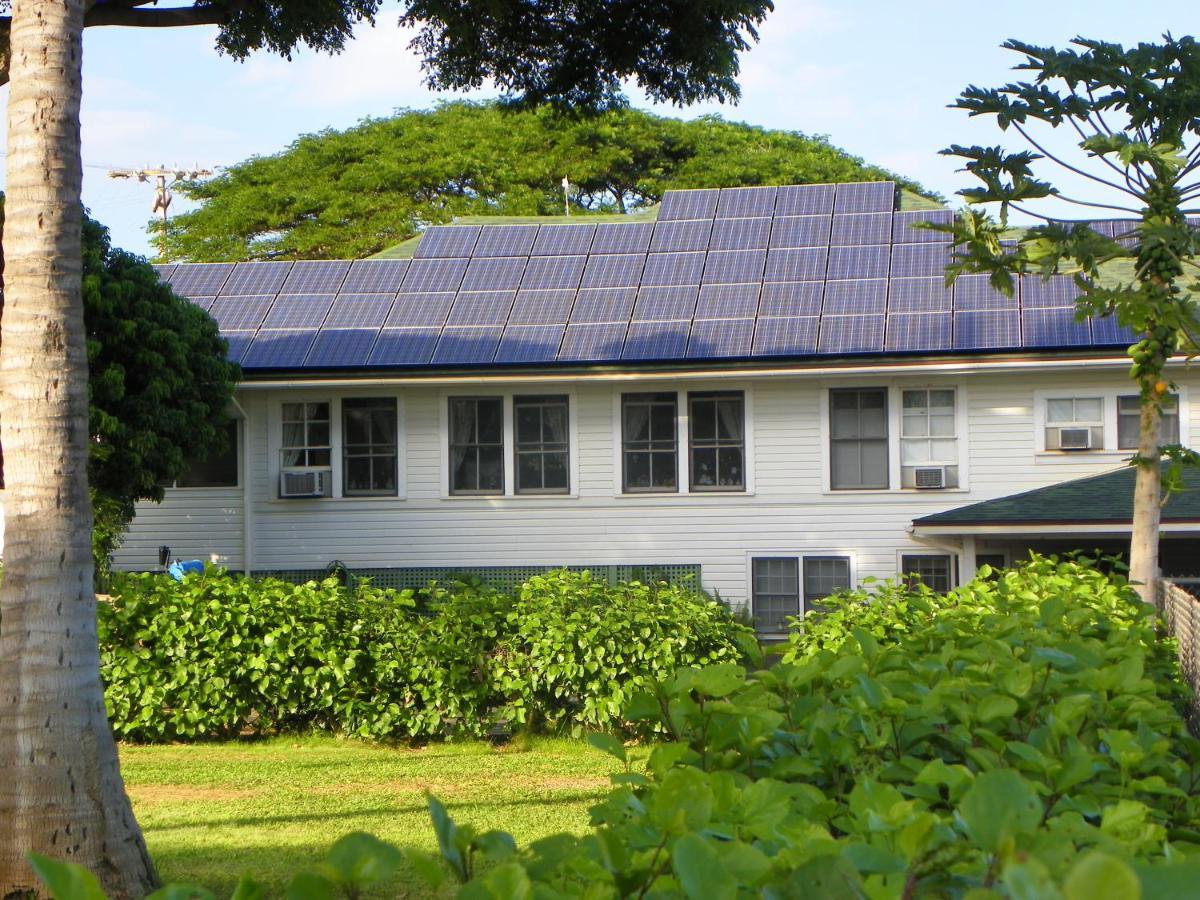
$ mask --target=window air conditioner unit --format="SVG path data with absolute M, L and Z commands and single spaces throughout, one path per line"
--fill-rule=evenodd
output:
M 1092 448 L 1091 435 L 1091 429 L 1086 427 L 1076 427 L 1072 428 L 1061 428 L 1059 432 L 1059 446 L 1061 450 L 1088 450 Z
M 330 469 L 298 467 L 281 469 L 280 498 L 305 498 L 329 496 L 332 481 Z
M 944 488 L 946 484 L 946 468 L 942 466 L 931 466 L 927 467 L 915 467 L 913 471 L 914 487 L 918 489 L 937 489 Z

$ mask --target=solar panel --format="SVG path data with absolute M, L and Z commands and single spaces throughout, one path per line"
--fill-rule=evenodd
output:
M 248 262 L 236 264 L 233 271 L 222 286 L 219 296 L 236 296 L 274 294 L 278 292 L 293 264 L 289 262 Z
M 391 294 L 358 294 L 342 293 L 335 298 L 324 322 L 324 328 L 377 328 L 382 326 L 392 307 L 395 297 Z
M 222 331 L 254 331 L 261 325 L 270 307 L 276 298 L 272 295 L 255 296 L 220 297 L 215 300 L 209 312 Z
M 484 292 L 461 291 L 457 295 L 446 321 L 446 326 L 502 326 L 506 323 L 516 295 L 515 291 L 496 292 L 492 291 Z
M 318 295 L 295 294 L 291 295 L 280 295 L 275 301 L 262 324 L 263 329 L 272 329 L 318 328 L 322 324 L 334 300 L 334 295 L 330 294 Z
M 510 326 L 505 329 L 494 358 L 495 363 L 517 363 L 552 362 L 556 360 L 565 329 L 565 324 L 551 324 L 553 325 Z
M 695 319 L 727 319 L 752 318 L 756 315 L 758 308 L 760 287 L 758 283 L 752 284 L 730 284 L 706 285 L 701 288 L 695 314 Z
M 824 287 L 824 282 L 778 282 L 762 284 L 758 315 L 777 317 L 820 316 Z
M 954 214 L 952 210 L 919 210 L 917 211 L 898 211 L 893 214 L 892 242 L 897 244 L 908 243 L 950 243 L 951 236 L 943 232 L 914 227 L 919 223 L 930 223 L 942 225 L 953 224 Z
M 737 218 L 735 219 L 719 219 L 714 222 L 708 245 L 709 251 L 722 250 L 743 250 L 764 249 L 768 247 L 772 222 L 771 218 Z
M 397 293 L 400 288 L 409 265 L 409 260 L 405 259 L 387 260 L 381 259 L 355 260 L 341 287 L 341 292 L 352 293 Z
M 1036 308 L 1022 310 L 1022 334 L 1024 347 L 1054 347 L 1087 345 L 1091 343 L 1090 327 L 1088 321 L 1076 322 L 1073 308 Z
M 369 366 L 404 366 L 429 364 L 441 332 L 440 328 L 385 328 L 381 330 L 367 361 Z
M 171 277 L 177 267 L 176 265 L 152 264 L 161 282 L 169 283 Z
M 826 278 L 828 259 L 828 249 L 823 247 L 782 249 L 773 249 L 768 252 L 764 276 L 764 281 L 822 281 Z
M 553 256 L 531 257 L 526 266 L 521 284 L 523 289 L 573 289 L 579 286 L 583 270 L 587 260 L 587 256 L 577 255 L 575 256 Z
M 194 305 L 208 312 L 216 298 L 214 297 L 188 297 L 187 300 Z
M 952 259 L 949 244 L 927 244 L 900 244 L 893 246 L 891 256 L 891 277 L 944 277 L 945 269 Z
M 716 189 L 697 189 L 695 190 L 670 190 L 665 192 L 658 213 L 658 221 L 714 218 L 720 191 Z
M 881 315 L 857 315 L 835 316 L 824 315 L 821 320 L 818 342 L 818 351 L 822 353 L 835 354 L 873 352 L 881 352 L 883 348 L 885 328 L 885 317 Z
M 742 319 L 710 320 L 693 322 L 686 355 L 691 358 L 742 358 L 750 356 L 755 327 L 755 320 L 750 318 Z
M 639 285 L 646 257 L 642 255 L 610 255 L 598 256 L 592 255 L 588 260 L 581 281 L 581 287 L 586 288 L 621 287 L 635 287 Z
M 1115 241 L 1125 249 L 1135 249 L 1140 241 L 1141 235 L 1141 220 L 1114 220 L 1113 224 Z
M 1116 345 L 1128 347 L 1140 339 L 1132 329 L 1120 325 L 1114 316 L 1110 315 L 1100 318 L 1092 318 L 1092 331 L 1094 342 L 1101 345 Z
M 650 249 L 654 252 L 702 251 L 707 249 L 711 230 L 713 224 L 712 220 L 702 220 L 698 221 L 660 221 L 656 224 Z
M 705 266 L 703 281 L 710 284 L 735 284 L 751 282 L 758 283 L 762 280 L 767 251 L 763 250 L 741 250 L 737 251 L 709 252 Z
M 234 268 L 234 264 L 190 264 L 176 266 L 170 281 L 172 289 L 175 293 L 185 297 L 200 296 L 217 296 L 221 288 Z
M 771 186 L 762 187 L 746 187 L 721 189 L 715 214 L 718 219 L 748 216 L 771 216 L 774 211 L 777 187 Z
M 695 311 L 699 290 L 698 286 L 666 287 L 644 287 L 639 290 L 637 302 L 633 312 L 633 319 L 644 321 L 661 321 L 691 319 Z
M 405 293 L 456 291 L 459 287 L 468 265 L 468 259 L 439 259 L 415 259 L 411 261 L 401 289 Z
M 830 248 L 827 272 L 827 276 L 830 280 L 841 279 L 887 278 L 889 273 L 890 253 L 891 249 L 890 245 L 866 245 L 862 246 L 836 246 Z
M 428 293 L 402 294 L 397 295 L 393 306 L 384 324 L 387 327 L 441 327 L 445 322 L 456 295 L 451 292 Z
M 241 363 L 255 336 L 256 331 L 228 331 L 222 330 L 221 337 L 225 339 L 228 345 L 228 350 L 226 356 L 227 360 L 234 363 Z
M 778 188 L 774 212 L 775 217 L 803 215 L 830 215 L 834 209 L 835 185 L 829 184 L 786 186 Z
M 689 253 L 652 253 L 648 255 L 641 279 L 641 285 L 648 286 L 699 285 L 705 266 L 705 255 L 702 251 Z
M 538 230 L 538 225 L 488 225 L 483 228 L 472 254 L 475 257 L 496 257 L 529 256 Z
M 682 358 L 686 355 L 687 345 L 691 324 L 688 320 L 678 322 L 632 322 L 629 326 L 621 359 L 660 360 Z
M 284 294 L 333 294 L 338 292 L 350 268 L 350 261 L 340 260 L 306 260 L 295 262 L 280 290 Z
M 364 365 L 379 334 L 379 328 L 325 328 L 318 333 L 305 361 L 304 366 L 317 368 L 358 367 Z
M 569 225 L 541 225 L 531 251 L 533 256 L 556 256 L 585 255 L 589 252 L 595 231 L 595 224 L 571 224 Z
M 888 315 L 886 327 L 886 350 L 891 351 L 904 352 L 949 350 L 952 346 L 952 316 L 942 313 L 904 313 Z
M 825 286 L 823 309 L 824 315 L 864 315 L 883 314 L 886 309 L 887 281 L 882 279 L 870 280 L 828 282 Z
M 893 278 L 889 284 L 888 313 L 948 312 L 952 310 L 952 292 L 945 285 L 942 278 Z
M 892 226 L 892 215 L 888 213 L 875 213 L 871 214 L 835 215 L 832 220 L 832 225 L 830 243 L 835 246 L 844 245 L 889 244 L 891 240 Z
M 567 323 L 575 299 L 575 291 L 569 290 L 529 291 L 523 290 L 518 293 L 509 317 L 509 325 L 523 325 Z
M 964 275 L 957 279 L 954 286 L 954 301 L 956 311 L 1016 310 L 1018 303 L 1016 295 L 1007 297 L 991 286 L 988 275 Z
M 611 254 L 644 253 L 648 251 L 655 225 L 652 221 L 640 223 L 605 223 L 597 225 L 590 251 L 590 255 Z
M 623 322 L 619 324 L 568 324 L 558 355 L 559 361 L 616 361 L 621 358 L 627 327 Z
M 570 323 L 599 323 L 628 322 L 638 291 L 634 288 L 620 288 L 618 289 L 581 289 L 577 294 L 570 318 Z
M 954 348 L 964 350 L 993 349 L 1015 349 L 1021 347 L 1020 323 L 1019 315 L 1015 308 L 1010 310 L 993 310 L 958 312 L 954 315 Z
M 1024 310 L 1059 308 L 1074 308 L 1076 298 L 1081 294 L 1070 276 L 1054 275 L 1048 280 L 1033 276 L 1022 278 L 1020 291 L 1021 305 Z
M 845 183 L 836 185 L 836 192 L 833 213 L 860 213 L 889 212 L 893 210 L 895 204 L 896 186 L 892 181 Z
M 795 356 L 810 355 L 816 352 L 819 318 L 815 316 L 801 317 L 758 318 L 752 350 L 753 356 Z
M 827 247 L 830 242 L 832 218 L 825 216 L 793 216 L 774 219 L 769 242 L 769 246 L 773 248 L 810 247 Z
M 244 357 L 242 363 L 246 368 L 255 369 L 301 368 L 317 335 L 317 329 L 294 330 L 264 329 L 259 330 Z
M 432 358 L 433 364 L 477 364 L 488 363 L 493 360 L 503 329 L 499 325 L 486 327 L 448 328 L 443 329 Z
M 525 257 L 495 257 L 493 258 L 475 258 L 471 260 L 459 289 L 465 291 L 515 291 L 521 284 L 526 261 Z
M 481 230 L 481 226 L 432 226 L 423 233 L 414 254 L 414 258 L 459 258 L 470 257 L 479 237 Z

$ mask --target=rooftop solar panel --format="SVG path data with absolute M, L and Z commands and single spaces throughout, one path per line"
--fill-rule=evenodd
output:
M 480 226 L 432 226 L 424 232 L 414 254 L 414 258 L 461 258 L 470 257 L 482 230 Z
M 502 326 L 506 323 L 516 295 L 516 291 L 494 292 L 459 291 L 446 321 L 446 327 L 463 326 Z
M 246 262 L 237 263 L 222 287 L 219 296 L 236 296 L 276 294 L 279 290 L 294 263 L 288 262 Z
M 508 320 L 510 326 L 515 325 L 554 324 L 567 322 L 575 299 L 575 292 L 571 290 L 555 290 L 537 291 L 521 290 L 517 295 Z
M 234 264 L 189 264 L 176 266 L 169 283 L 175 293 L 185 297 L 200 296 L 217 296 L 224 283 L 234 268 Z
M 548 363 L 556 360 L 565 329 L 565 324 L 551 324 L 553 325 L 510 326 L 505 329 L 494 358 L 495 363 Z
M 325 319 L 324 328 L 377 328 L 382 326 L 391 309 L 395 299 L 394 294 L 342 293 L 336 297 Z
M 526 257 L 494 257 L 492 258 L 475 258 L 471 260 L 459 289 L 465 291 L 515 291 L 521 284 L 526 262 Z
M 883 350 L 885 327 L 885 317 L 881 315 L 856 315 L 836 316 L 824 315 L 821 319 L 818 342 L 818 351 L 823 354 L 834 354 L 879 352 Z
M 942 313 L 900 313 L 887 316 L 885 348 L 889 351 L 904 352 L 914 352 L 918 351 L 933 352 L 952 349 L 952 317 Z
M 444 325 L 451 306 L 456 296 L 453 292 L 427 292 L 414 294 L 402 293 L 397 296 L 384 325 L 388 327 L 440 327 Z
M 824 247 L 811 247 L 813 248 L 773 249 L 768 252 L 764 275 L 764 280 L 768 282 L 779 281 L 825 281 L 828 263 L 828 249 Z
M 950 243 L 951 236 L 943 232 L 916 227 L 919 223 L 928 223 L 942 225 L 953 224 L 954 216 L 953 210 L 919 210 L 917 211 L 898 211 L 893 214 L 893 222 L 892 239 L 893 243 Z
M 1100 318 L 1095 318 L 1091 320 L 1093 338 L 1096 344 L 1105 345 L 1115 345 L 1128 347 L 1140 339 L 1131 328 L 1119 325 L 1114 316 L 1110 315 Z
M 621 359 L 630 360 L 665 360 L 685 357 L 691 324 L 688 320 L 678 322 L 630 322 Z
M 890 181 L 873 182 L 845 183 L 836 185 L 836 193 L 834 205 L 834 213 L 858 213 L 891 212 L 895 206 L 896 186 Z
M 836 246 L 830 248 L 827 272 L 827 276 L 830 280 L 841 279 L 852 279 L 887 278 L 889 273 L 891 247 L 887 245 L 866 245 L 862 246 Z
M 243 363 L 247 368 L 282 369 L 301 368 L 317 335 L 317 329 L 292 330 L 272 329 L 261 328 L 257 333 L 243 359 Z
M 1001 349 L 1016 349 L 1021 347 L 1021 334 L 1019 314 L 1015 308 L 1008 310 L 991 310 L 956 312 L 954 318 L 954 348 L 961 350 Z
M 763 284 L 761 291 L 758 315 L 776 317 L 819 316 L 821 312 L 824 282 L 776 282 Z
M 1008 297 L 992 287 L 988 275 L 964 275 L 957 279 L 954 286 L 954 301 L 956 311 L 975 311 L 1017 309 L 1018 303 L 1016 295 Z
M 559 361 L 618 361 L 622 355 L 627 327 L 623 322 L 618 324 L 568 324 L 558 355 Z
M 214 297 L 188 297 L 187 300 L 196 306 L 208 312 L 216 298 Z
M 831 184 L 817 184 L 813 185 L 786 186 L 778 188 L 774 212 L 775 217 L 805 215 L 830 215 L 833 211 L 836 185 Z
M 702 286 L 696 308 L 695 319 L 726 319 L 753 318 L 758 311 L 760 284 L 723 284 Z
M 484 327 L 444 328 L 440 337 L 433 355 L 432 362 L 436 364 L 480 364 L 492 362 L 502 334 L 502 326 L 488 326 Z
M 454 291 L 459 288 L 468 265 L 468 259 L 437 259 L 415 259 L 411 261 L 401 289 L 405 293 Z
M 215 300 L 209 312 L 222 331 L 254 331 L 260 326 L 275 299 L 274 295 L 221 297 Z
M 890 280 L 888 308 L 889 313 L 927 313 L 938 312 L 949 313 L 952 309 L 952 292 L 945 285 L 942 278 L 894 278 Z
M 553 256 L 531 257 L 527 263 L 521 285 L 523 289 L 547 290 L 552 289 L 573 289 L 578 288 L 587 257 L 582 255 L 573 256 Z
M 531 251 L 539 226 L 535 225 L 488 225 L 483 228 L 472 254 L 473 257 L 495 257 L 528 256 Z
M 752 352 L 753 356 L 802 356 L 815 354 L 820 318 L 815 316 L 800 317 L 761 318 L 757 320 Z
M 752 318 L 737 319 L 697 321 L 693 324 L 689 339 L 687 354 L 688 358 L 745 358 L 750 356 L 756 321 Z
M 719 219 L 714 222 L 708 245 L 709 251 L 732 250 L 745 250 L 764 249 L 768 246 L 772 222 L 771 218 L 735 218 L 733 219 Z
M 1022 311 L 1022 338 L 1023 346 L 1028 348 L 1045 347 L 1061 347 L 1086 345 L 1091 343 L 1089 321 L 1076 322 L 1073 308 L 1028 308 Z
M 696 190 L 672 190 L 665 192 L 658 213 L 658 221 L 714 218 L 720 191 L 716 189 L 698 189 Z
M 1141 233 L 1140 228 L 1141 224 L 1139 220 L 1114 220 L 1113 226 L 1115 241 L 1125 249 L 1135 249 L 1140 241 Z
M 1056 275 L 1047 280 L 1034 276 L 1022 278 L 1020 292 L 1022 309 L 1074 308 L 1076 299 L 1081 294 L 1070 276 Z
M 700 251 L 707 250 L 711 229 L 713 224 L 712 220 L 701 220 L 697 221 L 660 221 L 656 224 L 650 248 L 652 252 Z
M 169 283 L 171 276 L 177 267 L 176 265 L 156 264 L 152 264 L 161 282 Z
M 661 321 L 691 319 L 695 312 L 699 290 L 699 286 L 653 287 L 644 286 L 639 290 L 637 302 L 633 311 L 633 319 L 643 321 Z
M 570 318 L 570 323 L 605 323 L 628 322 L 638 291 L 634 288 L 618 288 L 616 289 L 581 289 L 577 294 Z
M 354 261 L 342 285 L 341 290 L 348 293 L 396 293 L 400 288 L 409 265 L 409 259 L 368 259 Z
M 295 262 L 280 290 L 281 294 L 333 294 L 338 292 L 350 268 L 350 261 L 338 260 L 305 260 Z
M 655 225 L 653 222 L 605 223 L 597 225 L 590 251 L 590 255 L 611 254 L 644 253 L 648 251 Z
M 226 357 L 228 361 L 240 364 L 243 360 L 255 336 L 255 331 L 222 330 L 221 335 L 226 341 L 228 345 Z
M 300 294 L 278 296 L 261 326 L 265 329 L 317 328 L 321 326 L 334 300 L 334 294 L 315 295 Z
M 733 284 L 753 282 L 757 284 L 762 281 L 767 250 L 742 250 L 738 251 L 709 252 L 704 270 L 703 282 L 711 284 Z
M 567 225 L 541 225 L 531 251 L 533 256 L 560 256 L 585 255 L 589 252 L 595 231 L 595 224 L 571 224 Z
M 1099 220 L 1088 223 L 1091 230 L 1103 237 L 1111 238 L 1115 238 L 1115 222 L 1112 220 Z
M 812 247 L 826 248 L 830 243 L 832 219 L 827 216 L 793 216 L 774 219 L 769 244 L 773 248 Z
M 777 187 L 771 186 L 747 187 L 721 189 L 715 214 L 718 219 L 751 216 L 771 216 L 774 210 Z
M 608 255 L 598 256 L 592 255 L 588 260 L 581 281 L 581 288 L 636 287 L 640 284 L 642 272 L 646 259 L 645 255 Z
M 830 281 L 825 286 L 823 309 L 823 315 L 863 315 L 884 314 L 886 307 L 887 280 L 882 279 L 873 280 L 843 281 Z
M 951 252 L 948 244 L 899 244 L 892 247 L 890 273 L 892 278 L 921 277 L 943 277 L 947 266 L 951 260 Z
M 403 366 L 424 365 L 430 362 L 441 332 L 441 328 L 382 328 L 366 363 L 371 366 Z
M 366 363 L 379 333 L 380 328 L 325 328 L 318 333 L 305 361 L 305 367 L 321 368 L 361 367 Z
M 648 255 L 641 279 L 641 285 L 648 286 L 699 285 L 705 266 L 705 255 L 702 251 L 689 253 L 652 253 Z
M 890 244 L 891 240 L 892 224 L 892 215 L 888 213 L 873 213 L 869 214 L 837 215 L 832 218 L 831 244 L 836 246 L 845 245 Z

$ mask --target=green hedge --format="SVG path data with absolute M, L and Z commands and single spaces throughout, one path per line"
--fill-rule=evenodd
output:
M 159 575 L 117 575 L 111 604 L 100 604 L 99 617 L 102 673 L 111 723 L 119 738 L 138 741 L 193 740 L 287 731 L 320 730 L 383 739 L 484 734 L 496 726 L 574 731 L 615 726 L 630 694 L 684 666 L 740 660 L 753 635 L 723 608 L 695 591 L 663 584 L 609 584 L 586 573 L 559 571 L 528 579 L 513 596 L 477 585 L 433 586 L 421 596 L 363 585 L 348 590 L 333 580 L 296 585 L 272 579 L 246 579 L 211 570 L 178 583 Z

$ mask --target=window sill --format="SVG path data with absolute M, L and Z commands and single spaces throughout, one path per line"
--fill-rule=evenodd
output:
M 951 488 L 924 489 L 910 488 L 893 488 L 881 489 L 875 488 L 853 489 L 824 489 L 821 493 L 825 496 L 935 496 L 946 494 L 962 494 L 969 493 L 970 489 L 967 485 Z
M 393 503 L 397 501 L 403 501 L 407 499 L 406 495 L 394 495 L 388 496 L 336 497 L 304 497 L 288 498 L 272 497 L 268 499 L 267 503 L 287 506 L 292 505 L 303 505 L 315 503 L 324 504 L 332 503 L 339 504 L 364 504 Z
M 647 491 L 629 492 L 615 491 L 612 496 L 618 499 L 638 500 L 642 498 L 660 499 L 669 498 L 692 499 L 718 499 L 725 498 L 731 500 L 756 496 L 753 490 L 743 491 Z
M 512 501 L 525 502 L 541 500 L 571 500 L 580 498 L 578 493 L 565 494 L 561 493 L 543 493 L 539 494 L 442 494 L 439 499 L 455 502 L 481 501 L 491 503 L 498 501 Z
M 1035 452 L 1035 464 L 1042 465 L 1066 465 L 1084 463 L 1094 463 L 1115 464 L 1128 462 L 1136 454 L 1136 450 L 1117 450 L 1099 449 L 1097 450 L 1061 451 L 1051 450 L 1040 450 Z

